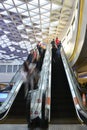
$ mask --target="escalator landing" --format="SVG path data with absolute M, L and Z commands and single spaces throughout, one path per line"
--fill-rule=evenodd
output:
M 58 119 L 55 118 L 51 120 L 50 124 L 81 124 L 79 120 L 77 119 L 79 118 L 67 118 L 69 119 L 65 118 L 58 118 L 60 119 L 56 118 Z
M 5 130 L 61 130 L 59 129 L 64 130 L 81 130 L 79 129 L 83 130 L 87 130 L 87 126 L 86 125 L 76 124 L 67 124 L 69 125 L 64 124 L 60 125 L 62 124 L 53 124 L 51 125 L 50 123 L 49 127 L 44 129 L 40 128 L 28 128 L 30 129 L 27 128 L 27 124 L 1 124 L 0 126 L 0 130 L 3 130 L 1 129 Z

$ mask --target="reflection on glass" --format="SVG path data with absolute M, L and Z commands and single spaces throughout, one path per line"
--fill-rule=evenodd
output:
M 2 104 L 6 99 L 8 95 L 8 93 L 3 93 L 5 92 L 1 93 L 0 94 L 0 107 Z
M 0 84 L 0 107 L 2 104 L 6 99 L 13 86 L 13 83 L 8 83 L 10 84 L 5 85 L 7 84 Z

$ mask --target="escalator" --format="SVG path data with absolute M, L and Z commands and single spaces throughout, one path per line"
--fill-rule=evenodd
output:
M 26 123 L 26 101 L 24 97 L 24 87 L 25 87 L 23 83 L 19 91 L 19 92 L 16 97 L 12 105 L 7 117 L 6 122 L 10 123 L 8 122 L 12 120 L 12 122 L 13 122 L 17 124 L 21 124 Z
M 0 119 L 1 123 L 0 121 L 1 125 L 3 123 L 9 123 L 13 124 L 11 123 L 20 124 L 27 123 L 27 122 L 26 118 L 28 113 L 27 114 L 26 105 L 25 93 L 26 89 L 25 91 L 25 86 L 23 82 L 24 80 L 24 78 L 22 74 L 21 75 L 23 67 L 21 67 L 17 72 L 13 78 L 12 79 L 8 86 L 10 86 L 11 83 L 12 85 L 12 86 L 10 90 L 8 92 L 7 85 L 6 88 L 0 93 L 3 93 L 4 95 L 5 92 L 9 94 L 8 95 L 6 99 L 2 102 L 0 103 L 2 103 L 0 107 Z M 41 60 L 40 58 L 38 64 L 37 66 L 40 68 L 42 65 L 45 52 L 45 49 L 42 54 Z
M 23 78 L 21 74 L 21 69 L 23 68 L 20 68 L 16 73 L 6 88 L 3 89 L 3 91 L 0 91 L 0 94 L 4 95 L 3 96 L 3 98 L 0 98 L 4 100 L 0 100 L 1 101 L 3 101 L 0 107 L 0 121 L 1 125 L 3 123 L 10 123 L 19 124 L 19 123 L 21 124 L 26 123 L 26 101 L 24 97 L 25 97 L 25 86 L 23 82 Z M 8 95 L 6 96 L 8 97 L 4 98 L 6 94 Z M 9 86 L 12 85 L 11 87 Z M 11 89 L 8 89 L 9 88 Z
M 63 123 L 68 122 L 66 123 L 71 123 L 70 120 L 73 120 L 72 124 L 73 123 L 78 123 L 78 120 L 77 119 L 75 110 L 72 98 L 70 91 L 68 82 L 65 72 L 62 61 L 60 54 L 60 52 L 58 49 L 58 54 L 56 53 L 54 49 L 52 51 L 52 72 L 51 87 L 51 122 L 55 123 L 55 122 L 59 123 Z M 60 121 L 62 122 L 59 122 Z
M 19 92 L 16 97 L 7 115 L 4 119 L 0 121 L 0 124 L 5 124 L 3 123 L 8 124 L 10 124 L 8 123 L 13 124 L 23 124 L 27 123 L 26 120 L 26 100 L 24 98 L 24 85 L 23 83 L 19 91 Z

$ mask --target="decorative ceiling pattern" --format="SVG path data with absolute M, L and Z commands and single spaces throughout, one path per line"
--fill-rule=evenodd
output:
M 38 42 L 47 43 L 58 35 L 60 36 L 67 23 L 68 22 L 73 9 L 74 4 L 74 0 L 70 1 L 72 0 L 0 0 L 0 60 L 3 61 L 12 60 L 16 59 L 20 61 L 25 61 L 28 54 L 28 53 L 32 48 L 36 48 L 35 47 Z

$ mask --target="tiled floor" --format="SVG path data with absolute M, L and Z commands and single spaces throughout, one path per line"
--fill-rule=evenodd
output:
M 58 124 L 57 126 L 57 124 L 53 125 L 55 124 L 49 125 L 50 126 L 46 129 L 47 128 L 41 129 L 43 128 L 30 128 L 28 129 L 26 124 L 21 125 L 23 124 L 1 124 L 0 126 L 0 130 L 87 130 L 87 126 L 86 125 L 74 124 L 70 124 L 66 125 L 68 124 L 62 125 Z
M 34 128 L 36 127 L 32 128 L 28 128 L 28 126 L 25 118 L 19 118 L 17 117 L 16 119 L 12 118 L 8 118 L 8 117 L 2 121 L 0 121 L 0 130 L 87 130 L 87 126 L 85 125 L 81 125 L 79 121 L 76 119 L 77 120 L 73 119 L 67 119 L 69 120 L 66 119 L 52 120 L 52 122 L 50 122 L 48 128 L 38 128 L 40 127 Z

